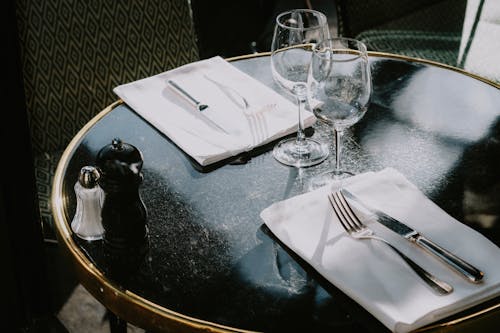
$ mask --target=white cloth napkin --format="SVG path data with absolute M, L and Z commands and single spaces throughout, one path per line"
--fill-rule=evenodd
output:
M 238 69 L 221 57 L 217 56 L 212 58 L 191 63 L 157 75 L 115 87 L 113 91 L 129 106 L 174 142 L 201 165 L 207 165 L 238 154 L 297 131 L 298 117 L 298 110 L 296 105 L 272 89 Z M 226 133 L 204 120 L 198 111 L 167 84 L 168 79 L 173 80 L 196 99 L 210 107 L 200 112 L 224 129 Z M 311 126 L 317 118 L 310 112 L 306 110 L 303 114 L 305 127 Z M 238 94 L 244 97 L 249 105 L 247 109 L 242 109 L 243 103 L 237 100 Z M 226 93 L 218 84 L 229 88 Z
M 327 197 L 328 191 L 338 189 L 339 184 L 325 187 L 273 204 L 261 212 L 261 216 L 265 223 L 276 236 L 334 285 L 361 305 L 394 332 L 407 332 L 444 318 L 500 294 L 500 249 L 484 236 L 450 216 L 429 199 L 415 186 L 396 170 L 390 168 L 377 172 L 370 172 L 352 177 L 342 185 L 367 203 L 408 224 L 432 240 L 473 264 L 485 273 L 482 284 L 472 284 L 449 268 L 438 259 L 375 222 L 373 218 L 368 222 L 370 227 L 423 267 L 454 287 L 454 292 L 445 296 L 436 295 L 406 264 L 399 256 L 383 243 L 372 240 L 356 240 L 346 234 L 334 214 Z

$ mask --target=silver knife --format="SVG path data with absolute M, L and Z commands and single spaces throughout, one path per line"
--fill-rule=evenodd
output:
M 376 216 L 378 221 L 379 222 L 404 238 L 420 246 L 435 255 L 464 276 L 469 281 L 475 283 L 481 282 L 484 275 L 484 273 L 467 262 L 423 236 L 417 231 L 409 226 L 378 210 L 368 206 L 352 193 L 345 189 L 341 189 L 342 194 L 349 200 L 354 202 Z
M 184 89 L 171 79 L 166 82 L 173 88 L 173 90 L 183 97 L 195 107 L 200 113 L 197 114 L 197 117 L 201 118 L 210 125 L 227 134 L 231 134 L 221 126 L 204 114 L 203 111 L 209 108 L 209 106 L 200 102 L 191 95 Z

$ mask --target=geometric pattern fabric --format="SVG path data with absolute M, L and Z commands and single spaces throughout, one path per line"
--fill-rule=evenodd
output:
M 108 0 L 18 0 L 16 9 L 25 92 L 34 152 L 39 153 L 63 149 L 83 125 L 106 106 L 118 98 L 111 90 L 115 86 L 159 73 L 198 59 L 198 53 L 190 7 L 188 0 L 128 0 L 124 1 Z
M 416 31 L 378 30 L 368 30 L 357 35 L 357 39 L 365 43 L 369 50 L 376 50 L 382 52 L 396 53 L 401 55 L 430 60 L 454 66 L 457 66 L 457 59 L 460 43 L 460 36 L 452 33 L 434 33 L 422 31 Z
M 458 54 L 467 0 L 375 0 L 371 1 L 359 0 L 336 0 L 337 7 L 339 35 L 360 39 L 367 45 L 368 50 L 393 53 L 436 61 L 457 67 Z
M 118 98 L 112 91 L 115 86 L 157 74 L 184 64 L 199 60 L 199 56 L 192 18 L 191 8 L 188 0 L 55 0 L 48 1 L 30 0 L 17 0 L 16 7 L 20 54 L 25 96 L 33 151 L 35 160 L 35 170 L 42 226 L 45 238 L 53 238 L 53 219 L 50 209 L 50 196 L 54 172 L 62 151 L 81 128 L 94 116 Z

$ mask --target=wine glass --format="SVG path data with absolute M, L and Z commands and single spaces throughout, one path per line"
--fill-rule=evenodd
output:
M 371 75 L 367 52 L 365 44 L 357 40 L 344 37 L 326 39 L 314 46 L 307 82 L 307 96 L 309 104 L 317 118 L 330 126 L 333 130 L 335 141 L 335 169 L 319 175 L 312 179 L 311 184 L 313 188 L 325 185 L 334 180 L 343 179 L 354 174 L 348 170 L 342 170 L 341 165 L 342 137 L 344 130 L 358 122 L 366 113 L 371 96 L 372 88 Z
M 325 160 L 329 152 L 328 145 L 306 137 L 304 130 L 302 111 L 306 103 L 306 80 L 313 47 L 316 43 L 329 37 L 329 30 L 326 16 L 319 11 L 307 9 L 293 9 L 282 13 L 277 16 L 274 31 L 271 47 L 271 68 L 273 77 L 280 87 L 290 94 L 297 100 L 298 108 L 298 123 L 297 136 L 282 140 L 273 148 L 273 156 L 280 162 L 288 166 L 305 167 L 317 164 Z

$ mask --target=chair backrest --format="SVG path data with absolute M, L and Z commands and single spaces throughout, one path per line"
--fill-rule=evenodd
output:
M 468 71 L 486 78 L 500 84 L 500 63 L 497 56 L 500 52 L 500 1 L 496 0 L 478 0 L 476 1 L 468 1 L 458 60 L 459 66 Z
M 467 0 L 372 0 L 368 1 L 364 0 L 336 0 L 339 24 L 339 33 L 345 36 L 353 37 L 364 31 L 376 29 L 393 30 L 422 31 L 457 33 L 461 33 Z
M 371 1 L 359 0 L 337 0 L 338 31 L 340 35 L 357 38 L 365 42 L 369 50 L 387 52 L 432 60 L 456 66 L 467 0 L 375 0 Z
M 189 0 L 142 0 L 138 1 L 92 0 L 54 0 L 48 1 L 18 0 L 16 9 L 19 32 L 20 49 L 24 83 L 34 154 L 63 149 L 82 126 L 106 106 L 118 99 L 111 90 L 115 86 L 159 73 L 199 59 Z

